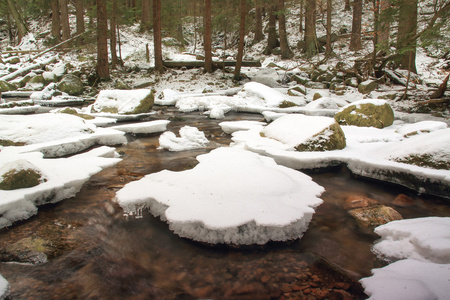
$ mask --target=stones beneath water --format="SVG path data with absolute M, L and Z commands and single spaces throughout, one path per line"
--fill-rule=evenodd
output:
M 380 204 L 377 200 L 367 197 L 358 195 L 350 195 L 346 200 L 344 206 L 345 209 L 349 210 L 359 208 L 363 208 L 372 206 Z
M 414 205 L 415 204 L 415 200 L 412 198 L 404 194 L 400 194 L 393 200 L 392 204 L 396 206 L 403 207 L 409 207 Z
M 354 102 L 342 108 L 335 116 L 335 120 L 341 125 L 352 125 L 362 127 L 374 127 L 382 129 L 393 124 L 394 118 L 394 114 L 390 105 L 385 100 L 371 99 L 367 99 Z
M 355 218 L 355 219 L 360 227 L 365 228 L 374 228 L 378 226 L 382 225 L 395 220 L 401 220 L 403 219 L 399 212 L 392 208 L 387 206 L 381 205 L 377 205 L 379 206 L 375 206 L 353 209 L 348 212 Z

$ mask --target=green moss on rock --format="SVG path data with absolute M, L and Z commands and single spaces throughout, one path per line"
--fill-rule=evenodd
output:
M 345 135 L 339 124 L 335 123 L 330 126 L 314 136 L 306 142 L 299 145 L 296 148 L 297 151 L 323 151 L 338 150 L 342 149 L 346 147 L 346 142 Z
M 150 111 L 154 104 L 154 94 L 152 90 L 151 93 L 142 100 L 141 101 L 139 105 L 132 111 L 125 114 L 136 114 L 147 113 Z
M 76 76 L 72 74 L 68 74 L 63 77 L 63 78 L 58 85 L 58 89 L 61 91 L 66 93 L 70 95 L 80 95 L 83 93 L 84 87 L 82 81 Z
M 279 104 L 279 108 L 285 108 L 294 107 L 298 105 L 290 101 L 285 100 Z
M 69 107 L 62 110 L 58 111 L 58 113 L 63 113 L 77 116 L 86 120 L 91 120 L 95 118 L 96 117 L 90 116 L 92 115 L 82 114 L 78 113 L 75 109 Z
M 9 140 L 0 139 L 0 146 L 23 146 L 26 144 L 22 142 L 16 142 Z
M 406 157 L 402 158 L 398 158 L 394 160 L 401 163 L 403 163 L 415 165 L 422 167 L 433 168 L 431 169 L 449 170 L 450 168 L 450 162 L 442 160 L 434 159 L 432 155 L 427 154 L 424 154 L 420 155 L 410 155 Z
M 27 169 L 19 170 L 13 169 L 3 174 L 3 178 L 0 182 L 0 189 L 5 190 L 14 190 L 24 188 L 28 188 L 36 186 L 40 184 L 42 180 L 42 175 L 38 172 L 32 169 Z
M 393 124 L 394 118 L 394 114 L 392 109 L 389 104 L 386 103 L 382 105 L 376 105 L 372 103 L 365 103 L 361 104 L 357 104 L 351 105 L 345 108 L 339 112 L 335 115 L 335 120 L 341 125 L 352 125 L 362 127 L 371 127 L 382 128 L 387 127 Z

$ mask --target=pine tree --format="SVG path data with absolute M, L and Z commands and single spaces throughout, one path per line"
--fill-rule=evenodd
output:
M 356 51 L 362 49 L 361 36 L 362 14 L 362 0 L 354 0 L 353 9 L 352 31 L 351 35 L 350 46 L 350 50 Z
M 69 23 L 68 6 L 68 1 L 66 0 L 59 0 L 60 14 L 61 18 L 62 34 L 62 40 L 64 41 L 70 38 L 70 27 Z
M 204 37 L 204 41 L 205 63 L 205 71 L 209 73 L 213 73 L 212 58 L 212 54 L 211 50 L 212 46 L 212 34 L 211 13 L 211 0 L 205 0 L 204 24 L 205 28 Z
M 97 73 L 100 80 L 107 80 L 110 78 L 109 69 L 108 58 L 107 35 L 107 27 L 106 4 L 106 0 L 96 0 L 97 8 Z
M 162 43 L 162 36 L 161 30 L 162 32 L 161 23 L 161 0 L 153 0 L 153 21 L 154 43 L 154 48 L 155 66 L 155 70 L 159 71 L 161 73 L 164 71 L 163 66 L 162 51 L 162 47 L 161 43 Z
M 52 18 L 52 35 L 55 39 L 56 43 L 59 43 L 61 40 L 61 32 L 60 13 L 58 0 L 51 0 Z
M 284 0 L 278 0 L 278 7 L 279 13 L 278 17 L 279 23 L 280 48 L 281 52 L 281 59 L 289 59 L 293 57 L 293 54 L 289 46 L 288 40 L 287 37 L 286 26 L 285 13 L 286 13 L 284 4 Z
M 240 73 L 242 62 L 244 49 L 245 29 L 246 6 L 245 4 L 246 0 L 240 0 L 240 22 L 239 39 L 238 52 L 236 65 L 234 75 L 234 79 L 238 81 L 240 77 Z
M 316 0 L 306 0 L 305 11 L 305 33 L 304 40 L 305 46 L 304 51 L 309 58 L 318 52 L 317 46 L 316 25 L 316 16 L 315 18 L 316 10 Z

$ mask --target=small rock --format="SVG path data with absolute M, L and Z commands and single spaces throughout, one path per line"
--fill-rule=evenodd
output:
M 360 208 L 355 209 L 348 211 L 356 220 L 358 224 L 363 228 L 373 228 L 387 223 L 395 220 L 399 220 L 403 219 L 399 212 L 392 208 L 384 205 L 379 206 Z
M 352 195 L 347 198 L 345 202 L 344 207 L 346 210 L 368 207 L 378 205 L 380 204 L 377 200 L 369 198 L 364 196 L 356 195 Z
M 392 204 L 397 206 L 404 207 L 408 207 L 414 205 L 415 203 L 414 199 L 408 196 L 403 194 L 399 194 L 393 201 Z
M 375 81 L 370 79 L 360 83 L 358 87 L 358 91 L 363 94 L 368 94 L 378 88 L 378 83 Z

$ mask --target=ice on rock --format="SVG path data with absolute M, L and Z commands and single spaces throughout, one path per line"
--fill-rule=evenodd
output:
M 450 264 L 438 264 L 421 262 L 413 259 L 404 259 L 391 264 L 383 268 L 372 270 L 374 276 L 361 279 L 360 281 L 365 289 L 366 294 L 370 296 L 368 299 L 373 300 L 383 299 L 384 300 L 419 300 L 430 299 L 442 300 L 449 299 L 450 291 L 450 286 L 449 282 L 450 274 Z
M 165 171 L 148 175 L 138 181 L 127 184 L 124 188 L 117 192 L 115 200 L 119 203 L 126 213 L 134 213 L 144 208 L 148 208 L 152 214 L 168 222 L 170 229 L 179 236 L 207 243 L 246 244 L 264 244 L 270 241 L 286 241 L 300 238 L 306 230 L 316 207 L 322 203 L 320 197 L 324 189 L 312 181 L 310 177 L 300 172 L 276 164 L 274 160 L 251 152 L 234 148 L 219 148 L 207 154 L 198 156 L 199 164 L 191 170 L 179 172 Z
M 381 236 L 381 240 L 373 246 L 373 252 L 378 255 L 390 261 L 399 259 L 410 258 L 426 262 L 431 262 L 445 264 L 450 264 L 450 217 L 429 217 L 425 218 L 417 218 L 391 222 L 376 228 L 374 232 Z
M 189 126 L 185 126 L 180 129 L 180 137 L 176 137 L 174 133 L 169 131 L 165 132 L 160 136 L 159 141 L 160 145 L 158 149 L 167 149 L 170 151 L 180 151 L 191 150 L 205 147 L 209 144 L 209 140 L 206 138 L 204 133 L 198 130 L 198 128 Z
M 0 228 L 10 226 L 13 222 L 26 219 L 37 213 L 37 206 L 49 203 L 54 203 L 73 196 L 79 191 L 84 183 L 94 174 L 105 168 L 113 165 L 119 162 L 120 158 L 114 158 L 114 149 L 107 147 L 100 147 L 89 152 L 67 158 L 51 159 L 44 159 L 42 153 L 35 152 L 27 153 L 20 153 L 16 147 L 4 147 L 0 153 L 0 169 L 22 168 L 30 166 L 39 171 L 46 180 L 38 185 L 33 187 L 13 190 L 0 190 Z

